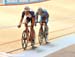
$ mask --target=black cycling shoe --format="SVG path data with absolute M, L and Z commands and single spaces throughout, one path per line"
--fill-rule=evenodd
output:
M 49 42 L 46 42 L 46 44 L 49 44 Z
M 32 49 L 38 48 L 36 46 L 32 46 Z

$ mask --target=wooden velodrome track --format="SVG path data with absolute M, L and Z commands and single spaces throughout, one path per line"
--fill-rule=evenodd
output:
M 20 41 L 21 37 L 21 34 L 24 29 L 24 27 L 23 25 L 21 29 L 19 29 L 16 27 L 19 22 L 21 16 L 21 12 L 22 12 L 24 7 L 26 6 L 30 6 L 30 8 L 36 12 L 36 10 L 40 7 L 44 8 L 48 10 L 50 16 L 48 25 L 49 27 L 49 36 L 48 38 L 52 40 L 68 34 L 74 33 L 75 31 L 75 1 L 73 0 L 51 0 L 47 1 L 38 3 L 31 4 L 19 5 L 5 6 L 0 6 L 0 52 L 4 52 L 15 53 L 21 52 L 23 51 L 21 47 L 21 39 Z M 36 28 L 35 31 L 38 32 L 39 28 L 38 26 L 34 27 Z M 38 36 L 37 38 L 38 33 L 36 33 L 36 42 L 38 42 Z

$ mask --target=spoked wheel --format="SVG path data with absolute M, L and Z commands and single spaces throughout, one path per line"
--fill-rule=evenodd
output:
M 43 32 L 39 31 L 39 43 L 40 45 L 43 44 Z
M 28 42 L 27 39 L 28 36 L 25 31 L 23 31 L 22 36 L 22 48 L 25 50 L 27 47 Z

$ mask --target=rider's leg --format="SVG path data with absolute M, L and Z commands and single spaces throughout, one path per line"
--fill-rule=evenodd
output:
M 28 42 L 29 40 L 29 31 L 28 26 L 28 21 L 26 19 L 27 22 L 25 22 L 25 30 L 27 37 Z
M 28 27 L 28 23 L 29 23 L 31 19 L 27 17 L 26 19 L 25 26 L 26 29 L 24 30 L 29 31 Z
M 48 24 L 47 26 L 48 22 L 48 18 L 46 19 L 45 28 L 45 32 L 46 36 L 45 34 L 45 40 L 47 44 L 48 42 Z
M 48 18 L 46 18 L 46 25 L 45 23 L 46 27 L 48 23 Z
M 28 23 L 26 22 L 25 24 L 25 28 L 28 29 Z
M 45 31 L 46 29 L 45 34 L 45 40 L 47 44 L 48 42 L 48 27 L 46 25 Z
M 31 42 L 32 49 L 37 48 L 33 45 L 35 45 L 35 34 L 34 25 L 32 23 L 30 29 L 31 30 L 30 34 Z
M 41 29 L 43 33 L 43 23 L 41 21 L 40 26 L 40 31 Z
M 28 34 L 29 33 L 28 24 L 29 23 L 25 23 L 25 30 L 27 33 Z
M 32 39 L 31 44 L 32 48 L 36 47 L 34 46 L 35 42 L 35 41 L 36 40 Z

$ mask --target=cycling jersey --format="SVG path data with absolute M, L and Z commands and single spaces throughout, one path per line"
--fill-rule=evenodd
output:
M 27 22 L 31 22 L 29 21 L 33 22 L 32 21 L 33 16 L 35 20 L 35 16 L 34 11 L 29 11 L 30 14 L 26 15 L 24 10 L 22 13 L 22 19 L 23 19 L 25 15 L 26 17 Z
M 48 22 L 49 15 L 48 12 L 45 10 L 43 10 L 42 13 L 40 20 L 41 23 L 45 18 L 47 20 L 45 20 L 47 24 Z M 38 19 L 38 15 L 39 15 L 37 11 L 36 15 L 36 19 Z

